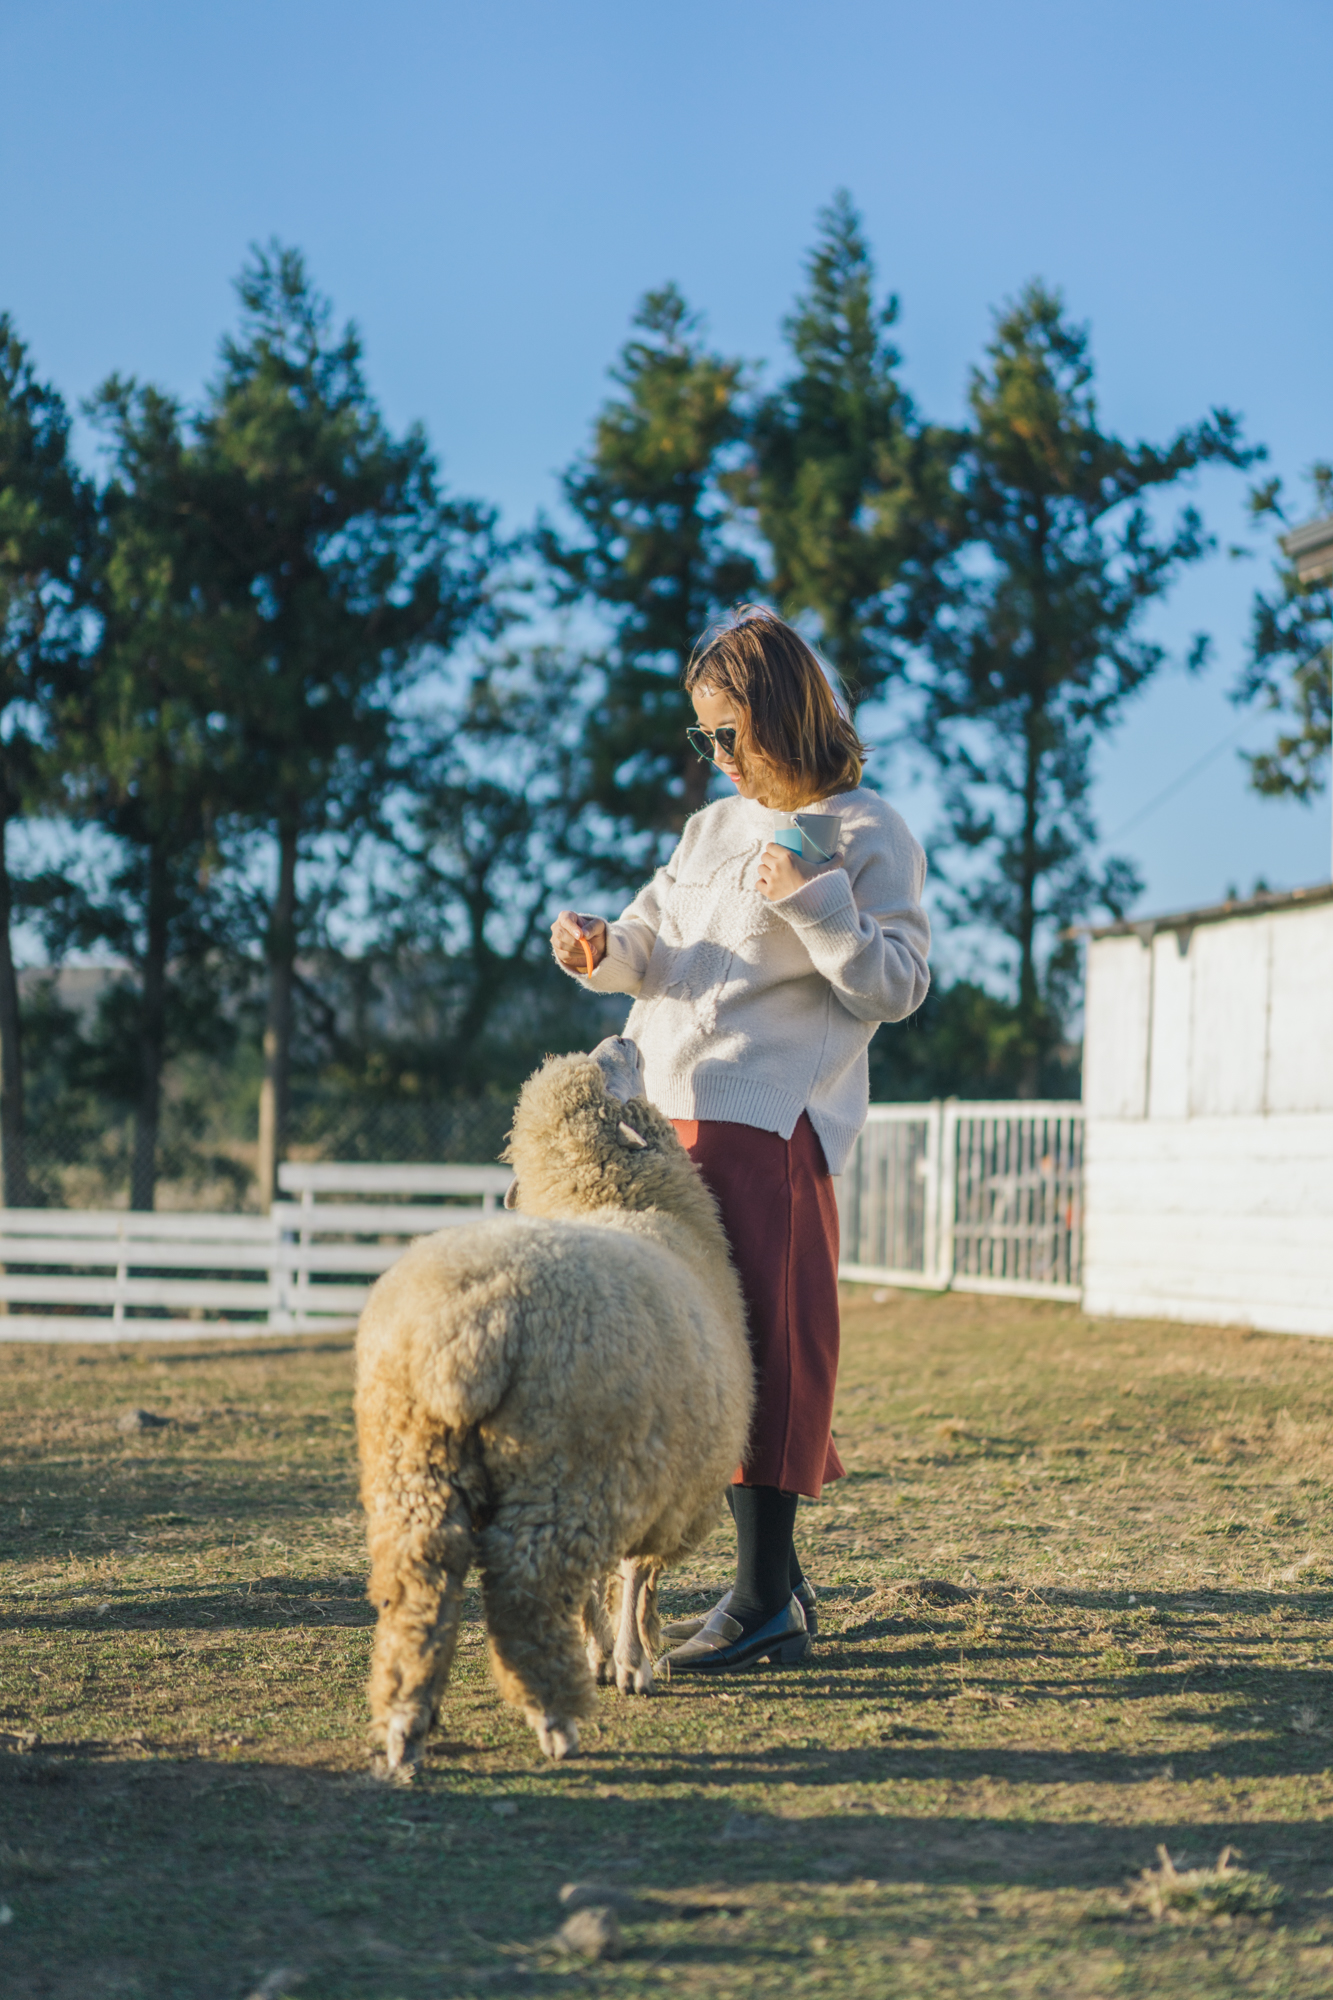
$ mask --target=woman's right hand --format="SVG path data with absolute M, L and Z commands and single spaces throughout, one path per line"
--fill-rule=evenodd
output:
M 559 913 L 551 931 L 552 950 L 559 963 L 568 970 L 585 974 L 588 969 L 583 944 L 584 939 L 591 950 L 594 969 L 606 955 L 608 934 L 606 922 L 600 918 L 583 917 L 569 910 Z

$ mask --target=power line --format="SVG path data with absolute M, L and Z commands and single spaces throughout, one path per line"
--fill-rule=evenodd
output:
M 1202 757 L 1176 778 L 1111 834 L 1104 836 L 1102 844 L 1108 844 L 1119 839 L 1189 782 L 1226 748 L 1237 740 L 1248 728 L 1251 718 L 1246 717 Z

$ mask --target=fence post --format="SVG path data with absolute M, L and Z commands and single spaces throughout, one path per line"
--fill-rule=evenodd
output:
M 925 1193 L 925 1208 L 923 1222 L 923 1275 L 929 1280 L 939 1279 L 940 1264 L 942 1121 L 942 1100 L 934 1099 L 926 1107 L 926 1147 L 922 1164 Z
M 289 1277 L 286 1258 L 287 1235 L 282 1226 L 282 1203 L 280 1199 L 272 1203 L 267 1212 L 272 1238 L 273 1261 L 269 1273 L 272 1296 L 269 1313 L 269 1323 L 271 1331 L 284 1332 L 293 1330 L 289 1305 Z
M 315 1199 L 313 1190 L 308 1187 L 301 1192 L 301 1227 L 299 1237 L 300 1254 L 299 1267 L 296 1278 L 295 1321 L 298 1330 L 304 1330 L 309 1326 L 310 1280 L 310 1265 L 312 1226 L 315 1220 Z
M 122 1220 L 117 1223 L 117 1263 L 112 1315 L 113 1322 L 120 1323 L 125 1319 L 124 1300 L 124 1288 L 128 1279 L 128 1247 L 126 1237 L 126 1223 Z
M 939 1151 L 940 1188 L 939 1257 L 936 1274 L 941 1285 L 946 1288 L 951 1285 L 955 1269 L 955 1243 L 957 1160 L 959 1123 L 958 1100 L 951 1098 L 944 1101 L 942 1108 Z

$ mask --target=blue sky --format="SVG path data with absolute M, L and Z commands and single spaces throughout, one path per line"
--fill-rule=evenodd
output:
M 0 295 L 45 372 L 74 400 L 115 366 L 193 396 L 211 371 L 247 244 L 274 234 L 305 249 L 318 282 L 364 331 L 372 383 L 393 423 L 423 418 L 454 486 L 498 501 L 515 525 L 555 499 L 555 475 L 582 443 L 637 296 L 671 277 L 704 312 L 718 347 L 781 368 L 780 332 L 822 202 L 845 184 L 862 210 L 884 285 L 901 294 L 905 381 L 929 414 L 956 415 L 996 305 L 1034 274 L 1058 285 L 1092 329 L 1104 419 L 1123 434 L 1159 439 L 1220 403 L 1237 409 L 1287 481 L 1333 449 L 1333 268 L 1323 214 L 1333 96 L 1333 10 L 1317 1 L 1047 1 L 674 0 L 671 7 L 495 0 L 486 5 L 231 0 L 225 9 L 135 0 L 5 0 L 1 8 Z M 1329 797 L 1307 810 L 1257 800 L 1229 743 L 1161 805 L 1141 811 L 1241 725 L 1240 744 L 1260 745 L 1269 725 L 1239 717 L 1225 697 L 1243 656 L 1250 593 L 1270 572 L 1267 552 L 1245 564 L 1220 556 L 1191 576 L 1159 620 L 1173 641 L 1202 624 L 1217 638 L 1217 663 L 1201 681 L 1166 675 L 1098 754 L 1097 812 L 1148 878 L 1144 910 L 1190 906 L 1261 877 L 1283 887 L 1328 878 Z M 1213 475 L 1196 492 L 1225 544 L 1243 531 L 1243 480 Z M 928 801 L 904 791 L 909 816 L 928 821 Z

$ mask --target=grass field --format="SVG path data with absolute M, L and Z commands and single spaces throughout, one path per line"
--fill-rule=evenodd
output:
M 475 1595 L 441 1732 L 411 1789 L 376 1784 L 366 1773 L 363 1695 L 371 1633 L 354 1473 L 347 1341 L 158 1348 L 0 1347 L 0 1990 L 12 2000 L 139 1996 L 390 2000 L 478 1994 L 957 1995 L 1327 1996 L 1333 1989 L 1333 1698 L 1325 1649 L 1333 1592 L 1333 1344 L 1082 1318 L 1074 1309 L 1003 1300 L 849 1293 L 837 1435 L 850 1475 L 797 1522 L 825 1622 L 812 1665 L 629 1700 L 604 1692 L 581 1759 L 553 1767 L 491 1689 Z M 616 1914 L 620 1955 L 589 1960 L 555 1946 L 567 1883 Z M 725 1582 L 727 1543 L 721 1531 L 688 1572 L 668 1580 L 667 1607 L 704 1605 Z M 118 1420 L 137 1408 L 169 1421 L 127 1433 Z M 961 1594 L 935 1602 L 919 1581 L 946 1580 Z

